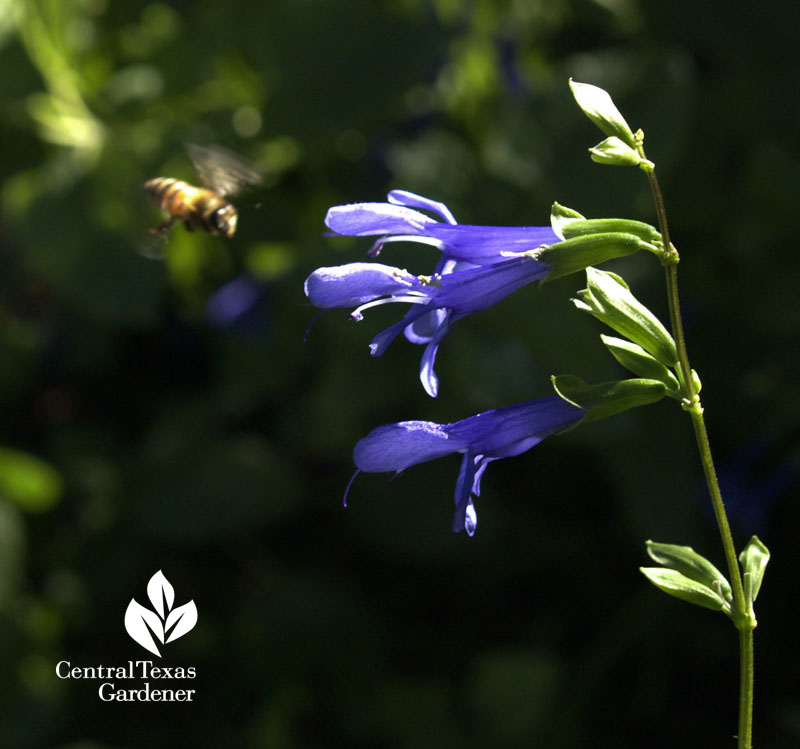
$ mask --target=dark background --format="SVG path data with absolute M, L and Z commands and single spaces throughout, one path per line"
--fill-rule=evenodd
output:
M 400 339 L 379 360 L 368 357 L 368 340 L 402 314 L 397 305 L 373 311 L 357 326 L 340 310 L 324 315 L 302 341 L 313 316 L 301 288 L 313 268 L 361 259 L 370 240 L 325 239 L 322 220 L 329 205 L 383 198 L 389 188 L 404 188 L 444 201 L 462 223 L 545 224 L 554 199 L 591 217 L 618 215 L 654 221 L 646 182 L 636 170 L 595 166 L 585 150 L 602 138 L 571 100 L 567 77 L 607 87 L 634 129 L 641 127 L 661 179 L 676 245 L 690 354 L 704 384 L 703 401 L 738 549 L 756 532 L 774 553 L 757 607 L 755 744 L 786 748 L 800 743 L 796 623 L 798 428 L 798 70 L 798 5 L 791 0 L 727 1 L 401 0 L 146 2 L 4 0 L 0 22 L 0 744 L 9 746 L 576 747 L 734 746 L 738 686 L 736 632 L 724 616 L 665 597 L 640 576 L 646 538 L 690 545 L 724 566 L 687 418 L 671 400 L 578 429 L 487 470 L 475 538 L 449 532 L 457 456 L 418 466 L 390 486 L 383 476 L 361 475 L 342 509 L 354 442 L 381 423 L 416 418 L 450 422 L 480 411 L 550 394 L 549 374 L 572 373 L 594 382 L 625 376 L 599 343 L 600 325 L 568 303 L 583 281 L 578 276 L 522 292 L 457 324 L 440 350 L 441 396 L 428 399 L 416 378 L 421 349 Z M 148 657 L 122 627 L 125 608 L 160 568 L 176 589 L 176 605 L 194 599 L 200 616 L 195 630 L 166 648 L 159 664 L 197 667 L 196 703 L 101 704 L 95 681 L 57 680 L 54 664 L 115 665 Z M 265 186 L 239 199 L 240 229 L 231 241 L 173 230 L 160 261 L 142 256 L 159 215 L 140 187 L 158 174 L 193 179 L 185 142 L 219 143 L 253 160 L 266 175 Z M 664 316 L 663 273 L 650 256 L 613 264 L 649 306 Z M 427 273 L 433 257 L 423 248 L 392 246 L 385 261 Z M 238 314 L 220 314 L 220 293 L 238 304 Z

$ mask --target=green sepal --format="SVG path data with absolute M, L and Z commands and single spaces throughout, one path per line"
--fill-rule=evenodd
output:
M 577 308 L 589 313 L 622 335 L 639 345 L 663 364 L 669 367 L 677 364 L 678 358 L 674 340 L 655 315 L 635 298 L 622 278 L 615 274 L 598 270 L 590 267 L 586 269 L 587 277 L 587 288 L 577 293 L 579 298 L 572 300 Z
M 642 378 L 662 381 L 668 391 L 672 391 L 680 398 L 680 384 L 673 372 L 649 354 L 640 346 L 628 340 L 601 334 L 601 340 L 618 362 L 632 372 Z
M 550 220 L 553 231 L 562 239 L 567 238 L 565 234 L 565 227 L 574 222 L 585 220 L 584 216 L 574 210 L 554 202 L 551 208 Z
M 659 567 L 653 568 L 640 567 L 640 571 L 658 588 L 668 594 L 691 603 L 716 611 L 723 611 L 730 616 L 730 605 L 719 595 L 704 585 L 688 577 L 673 569 Z
M 752 601 L 755 601 L 760 589 L 766 567 L 770 557 L 770 553 L 766 547 L 757 536 L 753 536 L 739 556 L 739 560 L 743 570 L 744 574 L 750 574 L 751 578 L 752 592 Z
M 641 249 L 653 249 L 636 235 L 620 232 L 610 232 L 576 237 L 534 250 L 529 254 L 536 259 L 553 267 L 545 282 L 571 274 L 612 259 L 629 255 Z
M 688 546 L 659 543 L 648 540 L 646 544 L 648 555 L 655 561 L 703 585 L 715 593 L 719 592 L 728 604 L 733 601 L 731 587 L 725 576 L 708 560 Z
M 650 404 L 662 399 L 667 393 L 663 382 L 649 379 L 630 379 L 590 385 L 578 377 L 571 375 L 555 375 L 550 378 L 555 391 L 564 400 L 587 411 L 582 421 L 586 423 L 599 420 L 636 407 Z
M 637 147 L 636 139 L 631 129 L 609 95 L 605 90 L 594 85 L 576 82 L 570 79 L 569 84 L 576 101 L 585 114 L 600 130 L 608 136 L 615 136 L 632 149 Z
M 609 165 L 626 166 L 638 166 L 642 160 L 641 156 L 632 148 L 616 136 L 611 136 L 592 148 L 588 149 L 591 155 L 592 160 L 598 163 Z
M 619 232 L 636 235 L 645 242 L 651 244 L 660 251 L 664 250 L 660 232 L 653 226 L 644 222 L 626 219 L 613 218 L 595 219 L 572 218 L 571 220 L 565 221 L 561 227 L 564 240 L 584 235 Z

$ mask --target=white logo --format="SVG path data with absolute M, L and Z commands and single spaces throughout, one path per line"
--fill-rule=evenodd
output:
M 132 598 L 127 608 L 124 621 L 127 632 L 136 642 L 149 651 L 160 657 L 161 656 L 154 637 L 163 645 L 179 638 L 191 630 L 197 622 L 197 610 L 193 600 L 180 606 L 173 608 L 175 590 L 160 570 L 148 581 L 147 594 L 155 611 L 145 608 Z

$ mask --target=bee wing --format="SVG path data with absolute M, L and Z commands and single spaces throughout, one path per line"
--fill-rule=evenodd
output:
M 139 254 L 151 260 L 163 260 L 167 255 L 166 247 L 168 240 L 167 232 L 157 229 L 149 231 L 147 236 L 144 240 L 140 241 L 136 248 Z
M 206 187 L 223 196 L 229 196 L 239 192 L 246 187 L 259 184 L 262 180 L 261 174 L 255 167 L 243 158 L 232 152 L 219 146 L 202 146 L 194 144 L 186 144 L 187 151 L 199 176 Z

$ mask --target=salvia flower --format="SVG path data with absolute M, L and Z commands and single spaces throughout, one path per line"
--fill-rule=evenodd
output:
M 471 313 L 488 308 L 516 290 L 549 274 L 550 266 L 526 256 L 520 256 L 487 265 L 474 265 L 450 259 L 433 276 L 416 276 L 405 270 L 373 262 L 360 262 L 316 269 L 305 281 L 305 292 L 313 305 L 325 309 L 356 306 L 350 318 L 360 321 L 364 310 L 379 305 L 398 302 L 412 304 L 411 308 L 401 320 L 378 334 L 370 344 L 371 355 L 379 356 L 402 331 L 410 342 L 426 345 L 420 369 L 420 379 L 427 393 L 434 398 L 438 392 L 438 379 L 434 371 L 434 364 L 439 345 L 455 321 Z
M 402 190 L 393 190 L 388 195 L 388 203 L 358 203 L 332 207 L 326 215 L 325 224 L 336 234 L 351 236 L 380 235 L 368 254 L 374 258 L 388 242 L 407 241 L 431 245 L 442 251 L 442 261 L 452 258 L 476 264 L 492 264 L 518 253 L 531 252 L 542 246 L 557 243 L 560 239 L 549 226 L 505 227 L 458 224 L 449 209 L 442 203 Z M 423 209 L 435 214 L 443 220 L 437 220 L 415 209 Z
M 472 497 L 480 495 L 480 482 L 487 465 L 494 460 L 518 455 L 528 450 L 550 435 L 563 430 L 580 420 L 586 412 L 556 396 L 543 398 L 484 412 L 450 424 L 441 424 L 425 421 L 406 421 L 378 427 L 355 445 L 353 457 L 359 472 L 402 472 L 408 467 L 454 453 L 463 453 L 455 491 L 455 510 L 452 526 L 454 533 L 465 529 L 470 536 L 475 532 L 477 519 Z

